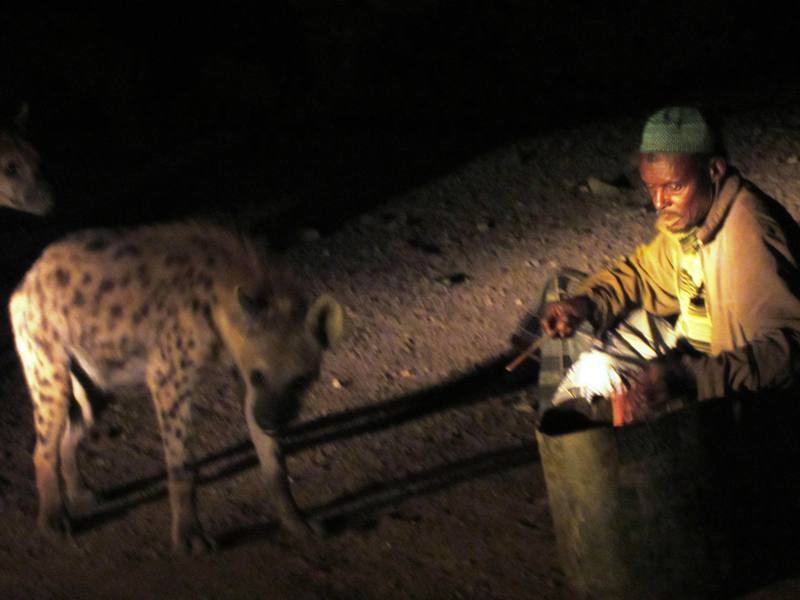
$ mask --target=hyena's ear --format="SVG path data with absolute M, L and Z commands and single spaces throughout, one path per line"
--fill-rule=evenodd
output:
M 323 348 L 328 349 L 337 343 L 344 333 L 344 312 L 340 304 L 330 295 L 322 294 L 313 304 L 308 311 L 306 317 L 306 325 Z
M 250 317 L 255 317 L 264 313 L 268 307 L 268 303 L 264 295 L 252 295 L 248 293 L 238 284 L 234 290 L 234 296 L 239 307 L 243 310 L 244 314 Z
M 14 119 L 13 123 L 14 127 L 19 134 L 25 136 L 29 133 L 28 128 L 28 124 L 30 108 L 28 102 L 23 102 L 20 106 Z

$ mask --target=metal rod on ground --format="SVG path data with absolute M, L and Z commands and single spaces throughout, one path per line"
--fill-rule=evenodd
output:
M 510 363 L 505 368 L 509 373 L 519 366 L 522 362 L 528 358 L 538 361 L 540 359 L 532 354 L 539 349 L 544 342 L 549 338 L 545 335 L 542 335 L 533 342 L 519 355 Z M 576 329 L 575 335 L 583 338 L 589 341 L 594 341 L 596 338 L 590 334 L 577 330 Z
M 546 335 L 542 335 L 529 345 L 528 348 L 519 355 L 510 363 L 505 368 L 509 373 L 519 366 L 522 362 L 528 358 L 532 358 L 538 361 L 538 357 L 533 356 L 533 353 L 540 348 L 543 343 L 548 339 Z

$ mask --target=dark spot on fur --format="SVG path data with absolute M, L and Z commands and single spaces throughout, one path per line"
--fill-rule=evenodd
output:
M 101 251 L 105 249 L 109 246 L 109 240 L 105 238 L 98 237 L 91 240 L 87 242 L 86 247 L 87 251 L 93 252 L 97 252 Z
M 127 288 L 130 283 L 131 279 L 131 274 L 127 271 L 120 280 L 119 283 L 120 288 L 125 289 Z
M 178 253 L 171 253 L 165 256 L 164 262 L 166 266 L 175 266 L 184 265 L 188 263 L 190 259 L 186 254 Z
M 214 267 L 216 263 L 216 257 L 210 254 L 207 254 L 205 258 L 205 265 L 210 268 L 210 267 Z
M 110 307 L 110 314 L 113 319 L 120 319 L 123 313 L 123 309 L 121 305 L 119 304 L 115 304 Z
M 38 397 L 40 403 L 45 404 L 52 404 L 53 402 L 53 397 L 49 395 L 40 393 Z
M 83 306 L 85 303 L 85 298 L 83 294 L 80 290 L 75 290 L 72 301 L 72 304 L 77 307 Z
M 69 284 L 70 280 L 70 276 L 69 272 L 64 269 L 59 267 L 55 272 L 55 277 L 57 284 L 61 287 L 65 287 Z
M 145 303 L 139 307 L 133 314 L 132 318 L 134 324 L 138 324 L 149 315 L 149 304 Z
M 115 286 L 114 282 L 108 278 L 104 278 L 101 282 L 98 289 L 98 294 L 101 295 L 109 292 L 113 290 Z
M 88 272 L 84 272 L 81 281 L 81 285 L 87 285 L 91 283 L 92 279 L 92 274 Z
M 125 257 L 137 257 L 141 255 L 141 249 L 135 245 L 130 243 L 126 243 L 118 248 L 114 253 L 113 256 L 114 259 L 119 259 Z
M 138 280 L 142 287 L 145 287 L 149 285 L 151 280 L 148 268 L 146 264 L 142 264 L 137 268 L 136 275 Z

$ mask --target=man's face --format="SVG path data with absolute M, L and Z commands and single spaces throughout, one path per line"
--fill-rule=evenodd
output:
M 640 176 L 659 215 L 660 221 L 672 232 L 684 231 L 698 224 L 705 218 L 712 201 L 712 193 L 711 176 L 692 155 L 662 153 L 651 156 L 642 156 L 640 160 Z

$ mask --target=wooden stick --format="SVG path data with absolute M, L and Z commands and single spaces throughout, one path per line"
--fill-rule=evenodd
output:
M 533 356 L 533 354 L 549 337 L 545 335 L 542 335 L 533 342 L 520 354 L 510 363 L 505 368 L 509 373 L 519 366 L 522 362 L 528 358 L 532 358 L 538 361 L 538 357 Z

